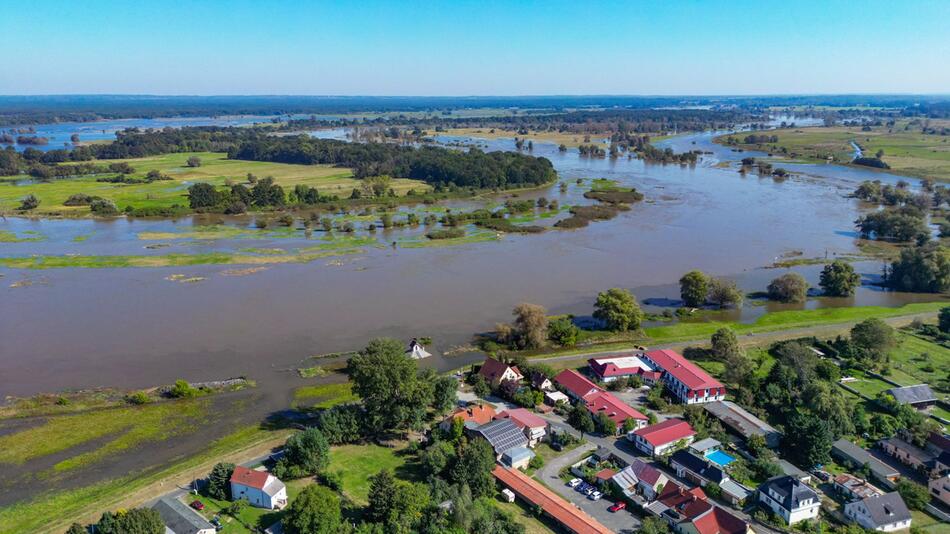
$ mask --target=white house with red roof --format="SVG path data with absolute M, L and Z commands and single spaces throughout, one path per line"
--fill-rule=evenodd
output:
M 643 360 L 662 373 L 662 380 L 670 393 L 681 402 L 687 404 L 694 404 L 725 400 L 726 391 L 724 385 L 674 350 L 656 350 L 643 353 Z
M 603 392 L 604 390 L 573 369 L 566 369 L 558 374 L 554 379 L 555 383 L 559 386 L 572 398 L 579 401 L 584 401 L 587 397 L 596 393 Z
M 255 470 L 240 466 L 236 466 L 230 480 L 232 500 L 246 499 L 253 506 L 272 510 L 284 508 L 288 503 L 286 487 L 278 478 L 263 470 Z
M 588 360 L 588 364 L 593 374 L 599 378 L 602 382 L 611 382 L 623 377 L 627 377 L 636 375 L 641 376 L 646 372 L 651 372 L 655 370 L 652 367 L 636 355 L 627 355 L 608 358 L 593 358 Z
M 508 419 L 521 429 L 529 441 L 528 446 L 533 447 L 542 440 L 547 433 L 547 429 L 549 425 L 544 419 L 524 408 L 519 408 L 502 411 L 495 416 L 495 420 L 504 419 Z
M 627 439 L 635 444 L 638 449 L 655 457 L 670 452 L 680 443 L 687 445 L 692 442 L 695 435 L 694 429 L 684 420 L 672 418 L 659 423 L 628 432 Z
M 628 419 L 635 421 L 633 429 L 638 429 L 646 426 L 648 419 L 646 416 L 628 405 L 609 392 L 601 391 L 593 394 L 588 395 L 585 401 L 587 408 L 595 418 L 601 413 L 605 413 L 617 426 L 618 433 Z
M 525 377 L 516 366 L 512 366 L 491 358 L 487 358 L 477 373 L 481 376 L 493 387 L 499 386 L 502 382 L 514 380 L 519 381 Z

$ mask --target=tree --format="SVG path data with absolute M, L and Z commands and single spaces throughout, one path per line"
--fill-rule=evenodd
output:
M 189 204 L 192 209 L 206 208 L 216 206 L 220 200 L 219 194 L 214 186 L 207 183 L 199 182 L 188 187 L 188 192 Z
M 274 471 L 277 478 L 300 478 L 305 476 L 318 474 L 324 470 L 329 463 L 329 444 L 320 429 L 314 427 L 292 435 L 285 441 L 284 454 L 278 461 Z
M 287 508 L 283 518 L 283 526 L 292 533 L 305 534 L 335 534 L 341 531 L 342 527 L 340 498 L 331 489 L 315 484 L 311 484 L 306 486 Z
M 681 298 L 686 306 L 693 307 L 700 307 L 705 303 L 709 289 L 709 278 L 703 273 L 697 270 L 693 270 L 683 275 L 679 280 Z
M 187 166 L 190 167 L 194 168 L 202 166 L 201 165 L 201 159 L 196 156 L 192 156 L 187 159 Z
M 523 348 L 539 348 L 543 346 L 547 338 L 547 331 L 548 325 L 547 312 L 545 308 L 539 305 L 527 303 L 521 303 L 514 308 L 513 313 L 515 317 L 514 322 L 519 346 Z
M 945 248 L 936 243 L 928 243 L 922 246 L 902 249 L 899 258 L 892 263 L 886 279 L 888 285 L 895 289 L 904 291 L 940 293 L 950 290 L 950 262 Z
M 804 302 L 807 298 L 808 284 L 804 277 L 797 273 L 787 273 L 772 280 L 768 286 L 767 291 L 769 299 L 781 302 L 794 303 Z
M 708 300 L 721 308 L 740 305 L 744 297 L 742 292 L 738 288 L 735 282 L 727 279 L 718 278 L 716 279 L 711 279 L 709 283 L 709 289 Z
M 494 479 L 491 473 L 495 464 L 495 454 L 490 444 L 482 438 L 476 438 L 469 442 L 461 451 L 455 464 L 450 471 L 450 480 L 457 484 L 468 485 L 473 495 L 477 497 L 490 495 L 494 489 Z
M 21 211 L 27 211 L 32 210 L 36 208 L 40 205 L 40 201 L 34 194 L 29 194 L 21 200 L 21 203 L 18 209 Z
M 825 295 L 831 296 L 842 297 L 852 296 L 855 292 L 856 288 L 860 286 L 860 277 L 849 263 L 841 260 L 838 260 L 826 265 L 821 272 L 819 284 Z
M 87 529 L 78 523 L 73 522 L 68 529 L 65 534 L 88 534 Z
M 903 500 L 908 507 L 914 510 L 923 510 L 930 501 L 930 496 L 926 487 L 902 477 L 898 482 L 897 486 L 897 490 Z
M 670 531 L 668 523 L 663 519 L 659 517 L 648 516 L 643 520 L 639 531 L 643 534 L 669 534 Z
M 785 438 L 783 443 L 787 454 L 794 463 L 809 469 L 815 466 L 828 463 L 831 459 L 830 452 L 834 438 L 827 422 L 807 414 L 796 412 L 788 421 L 786 427 Z
M 725 361 L 731 355 L 741 352 L 737 338 L 733 330 L 727 327 L 724 327 L 717 330 L 711 337 L 711 349 L 714 356 L 721 361 Z
M 615 435 L 617 431 L 617 425 L 605 412 L 599 412 L 594 420 L 595 430 L 600 433 L 609 436 Z
M 356 403 L 348 403 L 334 406 L 320 412 L 317 418 L 317 426 L 331 445 L 351 443 L 361 440 L 364 436 L 364 427 L 363 423 L 364 415 L 362 406 Z
M 851 341 L 859 347 L 870 350 L 883 351 L 896 345 L 896 339 L 894 329 L 882 320 L 877 318 L 870 318 L 855 325 L 851 330 Z
M 436 413 L 440 415 L 453 408 L 458 402 L 457 392 L 458 388 L 458 382 L 453 376 L 440 376 L 433 384 L 433 401 L 432 406 Z
M 473 391 L 475 395 L 481 398 L 485 398 L 491 394 L 491 390 L 490 386 L 482 375 L 475 375 L 475 377 L 473 380 Z
M 938 319 L 938 326 L 940 331 L 944 333 L 950 333 L 950 306 L 940 309 Z
M 629 291 L 618 288 L 613 288 L 598 294 L 595 305 L 594 317 L 603 321 L 610 330 L 619 331 L 634 330 L 638 329 L 642 320 L 643 314 L 635 298 Z
M 729 382 L 735 384 L 747 384 L 753 376 L 756 368 L 755 362 L 742 350 L 735 351 L 727 353 L 724 360 L 725 366 L 723 377 Z
M 424 375 L 419 371 L 416 361 L 405 353 L 401 342 L 391 339 L 375 339 L 365 348 L 349 360 L 348 365 L 354 392 L 361 398 L 367 417 L 367 426 L 375 432 L 394 431 L 421 428 L 428 407 L 432 405 L 433 391 L 431 380 L 434 376 Z
M 548 323 L 548 338 L 559 346 L 567 347 L 571 347 L 575 345 L 579 334 L 579 329 L 569 317 L 562 317 Z
M 574 405 L 569 414 L 568 419 L 569 424 L 583 433 L 590 433 L 594 431 L 596 427 L 596 425 L 590 412 L 584 404 L 579 402 Z
M 159 514 L 156 510 L 148 508 L 133 508 L 116 512 L 105 512 L 94 527 L 96 534 L 164 534 L 165 526 Z
M 211 497 L 220 500 L 230 500 L 230 479 L 236 466 L 232 463 L 216 463 L 208 476 L 207 487 L 207 494 Z

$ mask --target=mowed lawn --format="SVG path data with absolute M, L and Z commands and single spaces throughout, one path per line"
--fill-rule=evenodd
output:
M 339 473 L 342 481 L 342 491 L 350 498 L 359 504 L 366 505 L 370 488 L 370 477 L 385 469 L 392 470 L 398 479 L 413 479 L 411 470 L 405 470 L 405 458 L 399 454 L 399 450 L 380 446 L 372 444 L 346 445 L 331 448 L 329 471 Z
M 143 177 L 151 170 L 159 170 L 173 179 L 140 184 L 118 184 L 95 181 L 99 177 L 113 174 L 59 179 L 41 183 L 16 185 L 8 181 L 0 182 L 0 212 L 12 212 L 18 207 L 22 198 L 31 193 L 41 200 L 41 205 L 30 213 L 43 214 L 86 214 L 89 207 L 64 207 L 63 202 L 73 194 L 80 193 L 106 198 L 114 201 L 120 210 L 126 207 L 170 207 L 176 204 L 188 206 L 187 187 L 195 182 L 205 182 L 224 187 L 226 181 L 248 185 L 246 176 L 250 173 L 260 178 L 270 176 L 288 192 L 298 183 L 317 188 L 323 194 L 348 197 L 354 187 L 360 187 L 360 181 L 354 178 L 350 169 L 324 165 L 304 165 L 234 160 L 228 160 L 225 153 L 178 153 L 143 158 L 120 160 L 104 160 L 95 162 L 104 165 L 118 161 L 128 162 L 135 170 L 131 177 Z M 420 192 L 430 189 L 422 182 L 404 179 L 393 179 L 391 185 L 397 194 L 404 195 L 410 188 Z M 192 168 L 185 163 L 192 155 L 201 158 L 201 166 Z
M 900 383 L 908 385 L 919 383 L 928 383 L 932 384 L 946 377 L 947 372 L 950 368 L 950 349 L 943 346 L 909 334 L 899 333 L 899 346 L 890 351 L 889 355 L 892 363 L 893 376 L 889 377 Z

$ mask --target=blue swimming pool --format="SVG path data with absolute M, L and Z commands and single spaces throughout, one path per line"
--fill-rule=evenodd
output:
M 724 467 L 736 460 L 735 458 L 724 452 L 720 450 L 716 450 L 706 454 L 706 458 L 715 463 L 723 467 Z

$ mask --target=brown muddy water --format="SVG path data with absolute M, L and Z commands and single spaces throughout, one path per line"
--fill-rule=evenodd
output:
M 589 314 L 596 292 L 612 287 L 630 288 L 650 311 L 660 311 L 678 298 L 677 278 L 692 268 L 735 279 L 746 291 L 759 291 L 783 270 L 762 268 L 791 253 L 810 258 L 857 254 L 853 223 L 863 208 L 847 195 L 864 179 L 898 180 L 897 176 L 830 165 L 780 165 L 800 175 L 782 182 L 737 173 L 735 162 L 745 155 L 711 144 L 712 133 L 677 137 L 660 144 L 678 150 L 711 150 L 696 167 L 651 165 L 638 160 L 584 159 L 575 150 L 561 154 L 553 144 L 535 143 L 534 154 L 550 157 L 563 180 L 573 184 L 577 178 L 609 178 L 642 191 L 647 199 L 614 219 L 574 231 L 551 231 L 537 235 L 505 235 L 501 240 L 448 247 L 416 248 L 369 248 L 362 254 L 300 264 L 274 265 L 245 276 L 226 276 L 222 272 L 242 266 L 34 270 L 0 269 L 0 397 L 99 386 L 137 389 L 183 378 L 196 381 L 247 375 L 259 384 L 240 416 L 175 445 L 176 454 L 228 432 L 238 420 L 257 421 L 288 406 L 293 389 L 312 382 L 287 371 L 308 356 L 361 348 L 370 338 L 432 336 L 436 353 L 467 343 L 473 333 L 491 329 L 496 322 L 510 319 L 511 308 L 524 301 L 542 304 L 553 313 Z M 288 245 L 287 240 L 173 244 L 173 250 L 144 250 L 138 231 L 179 231 L 203 221 L 40 221 L 0 219 L 0 231 L 36 231 L 48 237 L 44 242 L 0 244 L 0 255 L 61 254 L 135 254 L 214 250 Z M 837 305 L 899 305 L 922 298 L 865 287 L 851 300 L 811 299 L 806 307 Z M 160 452 L 112 462 L 58 486 L 74 485 L 128 471 L 131 465 L 146 466 L 167 457 Z M 566 205 L 577 202 L 583 189 L 575 186 L 565 195 L 555 186 L 520 197 L 544 196 Z M 446 370 L 475 361 L 477 355 L 446 357 L 436 355 L 424 363 Z M 750 321 L 770 308 L 749 303 L 735 315 Z M 856 264 L 868 282 L 881 274 L 880 262 Z M 512 140 L 484 141 L 488 150 L 514 149 Z M 795 268 L 816 285 L 820 265 Z M 176 283 L 165 278 L 177 274 L 205 279 L 195 283 Z M 398 232 L 378 236 L 381 243 L 399 239 Z M 71 238 L 88 234 L 90 239 L 76 243 Z

